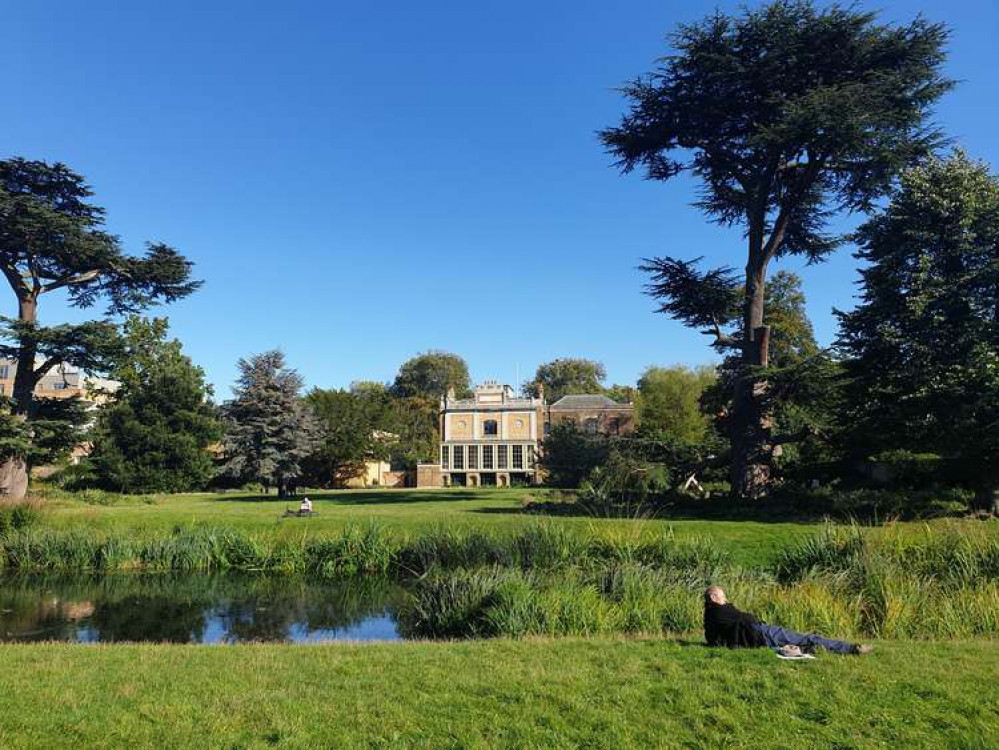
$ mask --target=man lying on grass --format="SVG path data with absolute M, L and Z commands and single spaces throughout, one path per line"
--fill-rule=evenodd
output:
M 873 646 L 850 643 L 827 638 L 814 634 L 803 634 L 761 622 L 753 615 L 739 610 L 727 601 L 724 590 L 718 586 L 710 586 L 705 592 L 704 630 L 708 646 L 747 647 L 766 647 L 777 649 L 787 646 L 797 646 L 805 653 L 810 653 L 819 647 L 838 654 L 867 654 L 873 650 Z

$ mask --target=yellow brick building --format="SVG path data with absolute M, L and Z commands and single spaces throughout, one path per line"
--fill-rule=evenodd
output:
M 517 397 L 510 386 L 488 381 L 475 389 L 471 398 L 459 399 L 450 394 L 442 399 L 440 415 L 440 457 L 437 463 L 420 465 L 417 470 L 417 486 L 506 486 L 520 482 L 534 484 L 540 481 L 537 457 L 544 428 L 543 399 Z

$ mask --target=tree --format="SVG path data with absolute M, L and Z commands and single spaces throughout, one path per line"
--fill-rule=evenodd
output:
M 652 276 L 647 292 L 663 301 L 659 311 L 710 334 L 719 349 L 738 352 L 740 373 L 733 386 L 732 492 L 741 498 L 764 495 L 770 482 L 772 416 L 766 411 L 769 327 L 765 315 L 766 278 L 770 262 L 794 254 L 819 262 L 842 241 L 826 233 L 827 219 L 838 209 L 866 211 L 888 190 L 895 175 L 939 144 L 939 132 L 927 123 L 928 110 L 952 84 L 940 74 L 948 32 L 944 26 L 919 19 L 904 27 L 878 24 L 876 14 L 838 6 L 819 11 L 811 1 L 778 0 L 734 18 L 718 12 L 697 24 L 681 26 L 671 39 L 675 49 L 651 75 L 634 80 L 623 89 L 632 106 L 619 125 L 602 131 L 601 139 L 624 173 L 641 167 L 649 180 L 667 180 L 689 171 L 703 183 L 697 206 L 718 224 L 742 227 L 747 243 L 743 289 L 729 267 L 701 272 L 697 262 L 668 257 L 648 259 L 641 267 Z M 738 320 L 739 335 L 725 335 L 723 326 Z
M 563 422 L 553 425 L 551 432 L 545 439 L 544 448 L 539 460 L 546 473 L 546 483 L 554 487 L 575 488 L 597 467 L 606 462 L 612 446 L 612 439 L 602 434 L 592 435 L 581 432 L 573 422 Z
M 712 367 L 689 368 L 682 366 L 668 367 L 648 367 L 638 381 L 639 394 L 636 404 L 637 421 L 646 429 L 668 433 L 673 438 L 695 444 L 703 441 L 709 428 L 709 419 L 701 412 L 700 401 L 701 393 L 717 379 Z
M 298 397 L 304 381 L 299 374 L 286 366 L 284 355 L 279 351 L 273 350 L 238 361 L 240 374 L 234 389 L 234 399 L 224 406 L 227 428 L 223 474 L 241 481 L 257 481 L 265 487 L 277 486 L 278 495 L 283 497 L 302 473 L 301 463 L 314 449 L 316 429 L 314 418 L 308 406 Z
M 603 392 L 608 397 L 618 403 L 632 403 L 636 400 L 637 394 L 637 389 L 634 385 L 615 384 L 605 388 Z
M 467 363 L 459 355 L 438 351 L 431 351 L 409 359 L 401 366 L 392 387 L 393 395 L 400 397 L 421 397 L 437 400 L 447 394 L 448 390 L 453 388 L 458 397 L 464 397 L 470 394 L 471 384 Z
M 112 402 L 101 408 L 94 434 L 92 451 L 88 461 L 99 484 L 108 489 L 125 492 L 179 492 L 203 489 L 212 477 L 213 465 L 208 447 L 222 436 L 204 371 L 183 354 L 180 341 L 167 339 L 168 323 L 165 318 L 147 320 L 133 315 L 124 326 L 124 355 L 109 375 L 121 384 Z
M 305 476 L 321 486 L 340 486 L 363 471 L 365 460 L 370 457 L 382 459 L 388 456 L 384 446 L 373 438 L 383 414 L 370 408 L 369 392 L 360 394 L 352 391 L 314 389 L 305 397 L 317 419 L 317 444 L 306 462 Z
M 17 361 L 13 392 L 12 413 L 27 424 L 29 441 L 34 429 L 30 424 L 38 415 L 33 391 L 39 380 L 57 364 L 68 363 L 86 370 L 104 370 L 117 352 L 117 328 L 107 320 L 49 326 L 38 324 L 38 305 L 43 296 L 61 290 L 72 307 L 89 308 L 103 301 L 108 315 L 136 312 L 158 302 L 171 302 L 192 293 L 201 283 L 191 280 L 191 264 L 165 243 L 149 243 L 145 257 L 131 256 L 122 251 L 119 239 L 104 230 L 104 209 L 88 201 L 93 193 L 82 177 L 63 165 L 15 158 L 0 161 L 0 268 L 18 302 L 18 317 L 0 319 L 0 335 L 10 343 L 0 346 L 0 356 Z M 2 473 L 26 476 L 28 455 L 23 451 L 2 456 L 6 463 Z
M 538 366 L 533 380 L 523 384 L 522 390 L 527 396 L 538 397 L 542 388 L 547 402 L 553 403 L 566 395 L 581 394 L 598 394 L 603 392 L 602 382 L 606 377 L 606 369 L 602 363 L 582 358 L 560 358 Z
M 862 455 L 897 448 L 919 453 L 935 452 L 960 464 L 960 482 L 975 490 L 979 505 L 999 513 L 999 180 L 982 164 L 957 151 L 951 158 L 934 160 L 905 174 L 888 207 L 859 228 L 857 256 L 867 264 L 861 271 L 861 303 L 852 313 L 840 313 L 841 327 L 839 344 L 848 359 L 851 442 Z

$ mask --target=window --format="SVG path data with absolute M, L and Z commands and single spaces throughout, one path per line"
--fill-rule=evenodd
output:
M 497 446 L 497 452 L 498 462 L 497 460 L 498 469 L 503 470 L 508 469 L 508 446 L 504 445 Z
M 585 430 L 587 434 L 596 434 L 598 430 L 598 420 L 595 418 L 590 418 L 585 421 Z
M 441 465 L 442 469 L 449 469 L 449 446 L 441 446 Z
M 10 379 L 10 366 L 6 364 L 0 366 L 0 379 Z
M 611 418 L 608 424 L 608 428 L 609 432 L 615 435 L 620 434 L 620 422 L 619 418 Z
M 493 451 L 493 445 L 487 445 L 482 447 L 482 469 L 487 470 L 494 470 Z
M 485 420 L 483 423 L 483 435 L 488 437 L 489 436 L 498 436 L 498 424 L 496 420 Z
M 514 445 L 512 448 L 512 468 L 515 470 L 522 470 L 524 467 L 524 457 L 523 446 L 519 445 Z
M 453 469 L 458 470 L 464 470 L 464 447 L 459 445 L 453 447 Z
M 478 446 L 472 445 L 467 446 L 467 469 L 472 470 L 478 468 Z

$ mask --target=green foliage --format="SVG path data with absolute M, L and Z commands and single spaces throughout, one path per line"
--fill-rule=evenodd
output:
M 105 489 L 128 493 L 177 492 L 203 489 L 213 476 L 213 463 L 207 448 L 223 435 L 210 399 L 212 393 L 203 371 L 182 354 L 180 341 L 167 339 L 166 319 L 144 320 L 133 315 L 124 326 L 124 352 L 112 372 L 113 378 L 122 384 L 111 403 L 101 408 L 93 437 L 93 449 L 87 461 L 92 470 L 93 481 Z
M 414 357 L 402 364 L 392 386 L 392 391 L 396 396 L 409 398 L 416 397 L 436 400 L 446 395 L 449 389 L 454 389 L 456 396 L 460 398 L 466 397 L 470 394 L 471 383 L 467 364 L 463 358 L 452 353 L 437 351 L 430 351 Z
M 372 409 L 372 398 L 357 395 L 352 391 L 314 389 L 305 397 L 317 420 L 318 440 L 315 449 L 305 460 L 303 466 L 305 479 L 312 486 L 342 486 L 350 479 L 358 475 L 363 469 L 365 460 L 369 458 L 383 458 L 386 448 L 383 441 L 375 440 L 375 434 L 381 415 Z
M 602 131 L 601 138 L 623 172 L 641 169 L 650 180 L 668 180 L 688 171 L 701 181 L 699 206 L 713 222 L 742 228 L 748 240 L 742 290 L 729 266 L 701 272 L 697 262 L 668 257 L 647 259 L 641 267 L 652 277 L 646 291 L 660 301 L 660 311 L 711 336 L 717 349 L 733 352 L 731 386 L 732 492 L 739 497 L 759 497 L 770 489 L 772 448 L 765 374 L 754 370 L 767 363 L 765 289 L 770 262 L 794 254 L 818 262 L 840 245 L 843 238 L 827 234 L 828 221 L 838 209 L 869 211 L 900 171 L 934 149 L 942 137 L 926 120 L 931 106 L 953 85 L 941 75 L 948 29 L 920 18 L 902 27 L 877 23 L 877 15 L 851 6 L 818 7 L 810 0 L 776 0 L 732 17 L 718 11 L 697 24 L 681 25 L 671 38 L 671 49 L 651 74 L 634 80 L 623 88 L 631 107 L 617 126 Z M 729 323 L 738 327 L 735 336 L 722 331 Z
M 693 443 L 703 441 L 709 428 L 709 419 L 701 412 L 700 399 L 705 389 L 712 385 L 716 379 L 714 368 L 705 366 L 694 368 L 683 366 L 647 368 L 638 381 L 638 397 L 636 403 L 637 422 L 647 429 L 668 433 L 677 439 Z
M 297 481 L 302 472 L 301 463 L 312 453 L 316 437 L 315 421 L 309 406 L 299 398 L 303 378 L 295 371 L 287 367 L 282 352 L 275 350 L 238 361 L 240 376 L 233 390 L 235 398 L 222 407 L 226 419 L 225 458 L 221 473 L 242 482 L 257 481 L 266 486 L 276 485 L 280 494 L 284 494 L 289 483 Z
M 533 397 L 538 397 L 543 387 L 546 402 L 553 403 L 566 395 L 585 394 L 598 394 L 604 391 L 602 382 L 606 377 L 606 369 L 602 363 L 581 358 L 560 358 L 538 366 L 534 378 L 521 386 L 524 394 Z
M 13 503 L 0 503 L 0 537 L 9 532 L 25 529 L 36 524 L 41 519 L 41 507 L 39 502 L 29 500 Z
M 961 484 L 984 492 L 999 486 L 999 305 L 999 265 L 995 259 L 999 239 L 999 180 L 982 164 L 958 152 L 948 158 L 934 160 L 905 174 L 888 207 L 858 230 L 859 256 L 867 265 L 862 271 L 862 303 L 851 313 L 841 314 L 840 346 L 850 358 L 846 366 L 850 377 L 846 416 L 852 428 L 845 437 L 860 456 L 901 448 L 915 453 L 934 453 L 965 464 Z
M 566 422 L 553 425 L 550 433 L 545 439 L 545 449 L 540 458 L 540 463 L 547 475 L 547 483 L 555 487 L 571 488 L 576 487 L 598 466 L 605 462 L 610 452 L 611 438 L 600 434 L 588 434 L 578 430 L 574 423 Z

